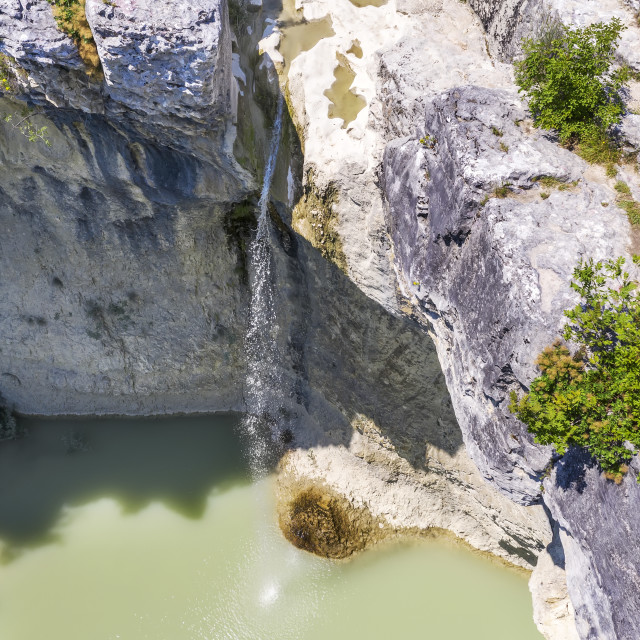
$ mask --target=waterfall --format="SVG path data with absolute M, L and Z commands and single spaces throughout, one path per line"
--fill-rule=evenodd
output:
M 249 275 L 251 290 L 248 325 L 245 340 L 245 350 L 248 366 L 244 392 L 246 411 L 241 427 L 245 448 L 254 482 L 254 496 L 257 515 L 256 545 L 246 555 L 247 566 L 245 573 L 252 576 L 253 584 L 252 592 L 259 611 L 279 611 L 281 595 L 294 592 L 304 593 L 308 584 L 314 584 L 314 596 L 306 597 L 293 610 L 289 605 L 283 617 L 290 621 L 283 637 L 298 637 L 298 625 L 317 616 L 318 602 L 324 598 L 324 584 L 331 568 L 319 563 L 311 567 L 299 563 L 299 551 L 292 546 L 281 549 L 281 536 L 274 518 L 273 490 L 267 478 L 271 463 L 282 451 L 292 416 L 297 414 L 292 398 L 294 393 L 286 357 L 286 334 L 278 325 L 275 239 L 268 211 L 269 196 L 280 143 L 284 101 L 280 94 L 272 133 L 259 204 L 257 231 L 249 249 Z
M 270 455 L 281 437 L 278 421 L 284 395 L 284 384 L 280 351 L 278 347 L 278 328 L 274 296 L 272 234 L 268 213 L 269 195 L 280 142 L 284 100 L 281 94 L 278 99 L 276 116 L 271 137 L 268 160 L 266 165 L 260 199 L 257 231 L 249 250 L 249 273 L 251 289 L 251 300 L 249 312 L 249 321 L 245 342 L 248 370 L 245 386 L 245 399 L 247 412 L 242 425 L 243 434 L 247 442 L 247 452 L 252 473 L 255 478 L 263 477 L 267 470 Z

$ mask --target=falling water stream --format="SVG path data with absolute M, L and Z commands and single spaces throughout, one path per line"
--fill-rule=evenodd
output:
M 272 447 L 278 444 L 281 428 L 278 422 L 283 400 L 285 383 L 282 373 L 282 360 L 278 347 L 278 328 L 274 292 L 272 241 L 268 209 L 270 191 L 280 143 L 284 101 L 281 93 L 278 99 L 276 113 L 258 208 L 258 220 L 256 233 L 249 250 L 249 265 L 251 292 L 248 327 L 245 342 L 245 350 L 248 370 L 244 393 L 247 412 L 243 421 L 243 430 L 247 443 L 247 453 L 254 478 L 257 479 L 265 475 Z
M 525 576 L 505 569 L 446 540 L 379 548 L 344 564 L 316 557 L 288 545 L 275 526 L 272 477 L 268 472 L 272 454 L 280 449 L 291 394 L 280 345 L 274 259 L 276 249 L 268 213 L 269 191 L 278 153 L 284 106 L 280 96 L 264 178 L 256 234 L 249 251 L 252 294 L 246 340 L 248 371 L 245 386 L 246 415 L 138 419 L 24 420 L 29 437 L 0 445 L 0 639 L 5 640 L 322 640 L 386 640 L 393 638 L 501 640 L 540 638 L 533 623 Z M 246 451 L 243 463 L 238 433 Z

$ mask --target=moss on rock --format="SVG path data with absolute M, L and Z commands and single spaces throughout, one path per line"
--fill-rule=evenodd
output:
M 85 0 L 47 0 L 52 7 L 54 18 L 59 29 L 70 37 L 76 45 L 80 56 L 87 68 L 87 75 L 98 80 L 103 78 L 102 66 L 95 41 L 85 13 Z
M 238 262 L 237 270 L 243 283 L 248 285 L 248 265 L 247 258 L 249 245 L 251 236 L 257 225 L 257 205 L 253 199 L 247 199 L 236 204 L 226 212 L 223 222 L 229 248 L 236 250 Z
M 278 509 L 279 525 L 286 539 L 296 547 L 323 557 L 339 559 L 347 557 L 388 536 L 390 532 L 388 526 L 374 518 L 366 507 L 355 507 L 345 497 L 320 483 L 303 480 L 293 480 L 289 477 L 287 481 L 279 483 Z
M 347 274 L 347 262 L 338 230 L 338 217 L 334 207 L 338 197 L 338 191 L 333 183 L 322 189 L 316 185 L 313 169 L 309 169 L 305 177 L 303 194 L 292 213 L 292 220 L 293 228 L 310 242 L 314 248 L 320 251 L 323 257 L 337 265 L 343 272 Z

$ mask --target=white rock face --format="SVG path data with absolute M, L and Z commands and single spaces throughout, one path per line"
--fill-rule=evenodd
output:
M 137 110 L 151 118 L 171 115 L 201 121 L 211 120 L 213 113 L 225 114 L 229 109 L 231 78 L 230 37 L 226 13 L 226 3 L 215 0 L 196 0 L 187 4 L 168 0 L 120 0 L 107 4 L 100 0 L 86 0 L 86 16 L 94 36 L 104 71 L 107 95 L 127 108 Z
M 478 141 L 479 162 L 458 166 L 457 181 L 467 181 L 479 195 L 507 181 L 526 188 L 507 209 L 500 200 L 490 200 L 482 213 L 488 243 L 476 245 L 477 255 L 458 283 L 449 279 L 460 266 L 454 258 L 431 274 L 443 287 L 422 284 L 420 253 L 404 274 L 407 293 L 431 298 L 424 311 L 440 321 L 436 342 L 469 453 L 490 480 L 517 500 L 528 502 L 539 496 L 539 472 L 548 459 L 548 453 L 533 445 L 521 426 L 500 427 L 504 391 L 514 379 L 530 380 L 535 374 L 533 360 L 542 347 L 553 340 L 562 322 L 562 310 L 574 302 L 567 285 L 578 256 L 589 251 L 600 257 L 628 253 L 630 236 L 626 218 L 612 206 L 616 196 L 604 176 L 596 176 L 579 160 L 544 139 L 524 144 L 526 129 L 512 132 L 489 108 L 483 126 L 504 128 L 504 138 Z M 394 312 L 402 306 L 394 294 L 394 277 L 387 267 L 391 256 L 404 261 L 403 250 L 412 251 L 431 221 L 432 203 L 420 193 L 405 207 L 422 220 L 406 236 L 403 247 L 395 242 L 391 250 L 380 215 L 379 168 L 383 145 L 393 137 L 409 136 L 414 139 L 396 165 L 398 176 L 413 174 L 417 185 L 424 185 L 436 168 L 420 162 L 423 150 L 417 139 L 433 132 L 422 126 L 425 103 L 451 87 L 466 84 L 509 90 L 514 104 L 518 103 L 510 69 L 488 54 L 488 49 L 508 59 L 517 52 L 512 45 L 540 20 L 542 6 L 538 1 L 472 2 L 492 37 L 486 40 L 476 16 L 460 2 L 401 2 L 364 10 L 326 4 L 315 0 L 298 3 L 307 19 L 330 16 L 335 34 L 293 60 L 288 80 L 289 96 L 305 145 L 305 167 L 313 169 L 315 185 L 337 187 L 339 196 L 334 208 L 350 277 L 366 294 Z M 539 627 L 548 638 L 572 638 L 576 632 L 561 569 L 543 564 L 532 584 Z M 512 345 L 512 331 L 520 325 L 517 319 L 504 336 L 492 325 L 482 323 L 482 309 L 470 299 L 462 307 L 451 300 L 461 295 L 467 281 L 476 282 L 477 297 L 488 310 L 493 290 L 523 298 L 513 304 L 547 327 L 542 331 L 538 326 L 520 347 Z M 400 494 L 386 500 L 384 491 L 361 487 L 350 477 L 340 477 L 331 457 L 347 466 L 347 454 L 342 450 L 315 456 L 316 471 L 301 459 L 294 464 L 301 474 L 315 474 L 352 499 L 370 501 L 379 516 L 395 501 L 406 504 Z M 329 101 L 324 92 L 330 87 L 338 60 L 356 72 L 351 90 L 365 98 L 367 105 L 348 126 L 328 118 Z M 548 174 L 567 180 L 583 180 L 578 193 L 553 192 L 548 202 L 550 220 L 539 225 L 532 194 L 526 194 L 531 176 Z M 577 24 L 607 20 L 618 12 L 631 27 L 630 12 L 616 4 L 556 2 L 552 9 Z M 544 599 L 540 584 L 550 581 L 556 585 L 550 602 Z M 464 243 L 465 233 L 458 238 L 443 225 L 441 239 Z M 634 44 L 622 44 L 627 57 L 634 65 Z M 634 43 L 638 30 L 629 28 L 624 43 Z M 352 47 L 356 39 L 364 54 L 357 58 Z M 447 123 L 469 115 L 449 113 Z M 571 222 L 564 218 L 567 207 L 577 217 Z M 348 446 L 352 454 L 358 448 L 358 437 Z M 458 527 L 455 516 L 442 526 Z M 451 183 L 444 191 L 455 193 L 458 185 Z M 478 230 L 471 234 L 471 244 L 478 241 Z M 421 497 L 421 505 L 428 505 L 431 497 Z M 484 335 L 492 343 L 480 347 Z M 443 220 L 448 209 L 441 201 Z M 494 268 L 502 275 L 492 280 Z M 572 567 L 582 557 L 575 554 Z
M 393 313 L 406 310 L 397 295 L 381 195 L 378 186 L 383 149 L 390 137 L 413 134 L 429 98 L 459 83 L 475 83 L 494 88 L 512 87 L 511 68 L 489 57 L 479 18 L 460 2 L 401 3 L 360 9 L 346 3 L 337 4 L 315 0 L 299 3 L 307 20 L 330 16 L 335 36 L 321 40 L 314 48 L 299 55 L 291 65 L 287 85 L 294 117 L 304 138 L 305 167 L 314 171 L 314 182 L 321 189 L 333 184 L 339 191 L 333 208 L 338 214 L 338 228 L 347 260 L 349 277 L 368 296 Z M 311 458 L 303 451 L 288 459 L 287 473 L 328 483 L 330 487 L 348 497 L 353 504 L 367 506 L 375 516 L 400 529 L 438 527 L 449 529 L 475 546 L 526 566 L 514 547 L 536 554 L 542 551 L 535 541 L 550 541 L 549 525 L 539 507 L 517 506 L 485 484 L 465 450 L 451 452 L 427 439 L 425 470 L 406 463 L 395 451 L 394 441 L 402 434 L 408 441 L 420 441 L 416 433 L 397 430 L 390 444 L 375 424 L 358 428 L 344 445 L 313 450 Z M 324 92 L 333 84 L 338 55 L 356 74 L 350 90 L 365 98 L 367 105 L 344 129 L 342 119 L 328 118 L 330 103 Z M 555 626 L 550 612 L 544 630 L 548 638 L 563 639 L 563 622 Z M 362 51 L 362 58 L 356 56 L 355 42 Z M 518 537 L 525 544 L 513 544 Z
M 348 2 L 337 5 L 327 0 L 307 0 L 299 4 L 304 16 L 308 20 L 330 16 L 335 36 L 321 40 L 312 50 L 300 54 L 291 65 L 288 80 L 291 104 L 304 139 L 305 166 L 313 170 L 316 184 L 321 190 L 330 184 L 338 187 L 341 195 L 335 207 L 350 277 L 365 292 L 388 308 L 397 308 L 395 278 L 389 264 L 389 249 L 376 175 L 388 136 L 405 134 L 411 129 L 426 96 L 467 81 L 493 87 L 507 86 L 510 82 L 510 67 L 493 62 L 487 54 L 484 37 L 477 16 L 461 3 L 436 1 L 397 6 L 393 0 L 380 7 L 358 7 Z M 350 90 L 365 99 L 366 105 L 353 122 L 344 127 L 341 118 L 329 118 L 330 100 L 323 94 L 333 83 L 339 55 L 356 74 Z M 355 42 L 363 55 L 358 58 L 353 48 Z
M 565 555 L 559 534 L 559 528 L 555 526 L 553 540 L 539 556 L 537 565 L 533 572 L 529 582 L 529 587 L 533 597 L 534 615 L 534 620 L 541 633 L 548 638 L 557 638 L 565 640 L 580 640 L 576 628 L 574 610 L 568 596 L 565 571 Z

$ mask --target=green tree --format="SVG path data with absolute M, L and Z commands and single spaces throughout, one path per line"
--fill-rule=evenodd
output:
M 609 24 L 599 23 L 583 28 L 572 29 L 557 22 L 550 24 L 544 32 L 537 37 L 523 40 L 524 60 L 515 63 L 515 77 L 520 90 L 528 96 L 530 109 L 537 125 L 542 128 L 556 130 L 563 142 L 579 141 L 584 143 L 606 145 L 608 133 L 612 125 L 618 123 L 624 111 L 624 105 L 619 93 L 628 81 L 630 73 L 626 66 L 613 69 L 616 51 L 621 32 L 625 29 L 619 19 L 614 18 Z
M 528 428 L 538 443 L 553 446 L 561 456 L 571 446 L 586 447 L 609 477 L 619 482 L 628 469 L 627 464 L 640 447 L 640 296 L 624 267 L 624 258 L 602 262 L 579 261 L 571 286 L 582 298 L 580 304 L 565 313 L 569 321 L 563 332 L 564 339 L 579 346 L 574 354 L 559 339 L 536 359 L 542 374 L 532 382 L 530 392 L 520 398 L 512 391 L 510 409 Z M 633 261 L 640 264 L 637 256 Z

